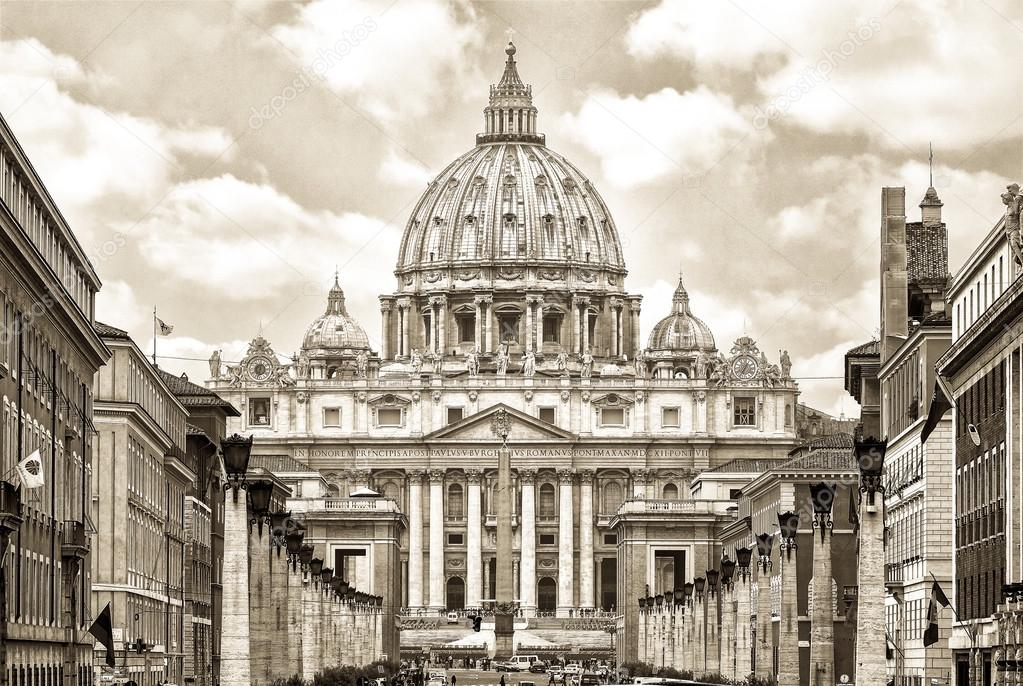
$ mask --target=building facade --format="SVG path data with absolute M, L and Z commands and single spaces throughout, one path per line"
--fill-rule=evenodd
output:
M 628 293 L 622 249 L 612 215 L 586 175 L 547 147 L 538 129 L 530 88 L 521 83 L 510 44 L 503 77 L 492 89 L 478 144 L 442 171 L 417 204 L 407 224 L 395 271 L 397 289 L 381 297 L 382 350 L 372 352 L 364 328 L 348 315 L 343 292 L 336 279 L 323 314 L 310 325 L 290 364 L 282 364 L 269 342 L 258 336 L 240 363 L 225 369 L 216 354 L 207 386 L 242 411 L 227 429 L 255 436 L 254 456 L 291 459 L 322 475 L 326 489 L 292 494 L 328 510 L 357 490 L 369 488 L 394 501 L 404 519 L 395 579 L 386 583 L 358 562 L 349 567 L 361 589 L 383 596 L 387 618 L 400 611 L 417 617 L 418 642 L 440 645 L 453 637 L 440 619 L 441 612 L 478 607 L 494 597 L 496 570 L 495 497 L 498 438 L 489 428 L 492 411 L 503 407 L 511 418 L 514 483 L 514 573 L 520 612 L 540 620 L 536 640 L 563 641 L 580 618 L 625 613 L 670 557 L 677 578 L 692 578 L 711 542 L 678 535 L 631 541 L 625 550 L 612 521 L 624 503 L 641 499 L 665 508 L 691 498 L 693 479 L 702 471 L 736 459 L 783 459 L 796 444 L 795 413 L 798 391 L 786 352 L 773 361 L 747 336 L 719 350 L 711 330 L 693 314 L 682 282 L 645 345 L 639 338 L 640 297 Z M 367 545 L 349 537 L 341 521 L 316 529 L 329 557 Z M 635 654 L 635 631 L 630 629 L 617 636 L 627 654 Z M 696 502 L 687 518 L 726 507 Z M 607 646 L 610 634 L 588 624 Z
M 97 322 L 97 328 L 113 356 L 97 375 L 94 389 L 96 433 L 93 452 L 96 549 L 92 557 L 93 577 L 92 602 L 94 614 L 110 604 L 117 662 L 115 675 L 127 676 L 143 686 L 184 680 L 185 554 L 190 535 L 185 523 L 196 525 L 186 499 L 194 487 L 197 470 L 186 450 L 187 412 L 155 368 L 124 331 Z M 102 650 L 95 661 L 106 671 Z
M 1018 635 L 1010 626 L 1018 620 L 1021 538 L 1019 492 L 1021 481 L 1020 364 L 1023 353 L 1019 339 L 1023 324 L 1023 283 L 1020 279 L 1018 186 L 1012 183 L 1001 197 L 1007 206 L 1006 215 L 990 229 L 953 278 L 946 296 L 952 311 L 952 344 L 938 362 L 938 371 L 947 382 L 955 404 L 952 433 L 954 444 L 954 603 L 961 621 L 955 623 L 950 641 L 954 662 L 954 678 L 959 685 L 999 682 L 1023 665 Z
M 2 444 L 0 470 L 3 564 L 0 573 L 0 677 L 13 684 L 86 684 L 92 682 L 92 640 L 85 632 L 92 620 L 90 546 L 93 466 L 92 453 L 92 377 L 110 354 L 94 330 L 94 300 L 100 284 L 92 265 L 6 122 L 0 116 L 0 307 L 4 314 L 0 350 L 0 395 L 3 401 Z M 18 489 L 15 465 L 39 449 L 45 486 L 35 489 Z

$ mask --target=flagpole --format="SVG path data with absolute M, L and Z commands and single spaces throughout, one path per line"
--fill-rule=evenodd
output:
M 975 649 L 976 641 L 976 636 L 972 626 L 964 624 L 957 611 L 955 604 L 949 599 L 949 606 L 952 610 L 955 618 L 957 622 L 965 627 L 969 633 L 971 642 L 971 649 Z M 935 584 L 938 584 L 940 589 L 940 582 L 937 580 L 932 571 L 928 571 Z
M 153 312 L 153 361 L 154 367 L 157 363 L 157 354 L 156 350 L 157 346 L 157 311 L 154 305 Z

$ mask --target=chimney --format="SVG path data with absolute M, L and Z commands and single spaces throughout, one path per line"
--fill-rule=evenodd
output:
M 881 363 L 887 360 L 901 345 L 908 335 L 908 289 L 905 202 L 905 187 L 883 187 L 881 198 Z
M 936 225 L 941 223 L 941 209 L 943 205 L 934 187 L 930 186 L 919 206 L 921 209 L 921 217 L 922 223 L 926 226 Z

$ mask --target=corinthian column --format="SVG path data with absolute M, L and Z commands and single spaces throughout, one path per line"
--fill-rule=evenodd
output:
M 482 471 L 477 469 L 468 469 L 466 473 L 468 484 L 467 511 L 467 535 L 468 539 L 466 569 L 467 574 L 466 591 L 466 606 L 470 608 L 479 608 L 482 595 L 482 535 L 481 490 Z
M 444 567 L 444 510 L 443 489 L 444 469 L 433 469 L 429 471 L 430 485 L 430 517 L 429 521 L 430 543 L 429 557 L 430 563 L 429 576 L 430 582 L 429 586 L 430 590 L 429 607 L 434 610 L 444 610 L 446 605 L 444 595 L 445 580 Z
M 381 359 L 386 360 L 391 359 L 391 350 L 390 341 L 391 331 L 390 320 L 391 306 L 390 302 L 381 302 L 382 335 L 381 342 Z
M 610 307 L 611 331 L 610 354 L 613 358 L 621 355 L 621 314 L 623 303 L 620 298 L 611 298 L 609 303 Z
M 578 298 L 573 297 L 571 303 L 571 321 L 572 325 L 571 352 L 577 354 L 581 352 L 580 349 L 581 336 L 580 331 L 580 306 Z
M 642 345 L 640 335 L 640 319 L 641 303 L 639 299 L 630 300 L 630 310 L 632 317 L 631 323 L 632 343 L 632 354 L 634 358 L 642 349 Z
M 581 470 L 580 475 L 580 515 L 579 519 L 580 551 L 579 557 L 580 563 L 580 590 L 579 607 L 585 609 L 593 609 L 595 592 L 593 542 L 593 470 Z
M 474 297 L 475 314 L 474 319 L 474 344 L 481 352 L 484 350 L 483 343 L 483 333 L 484 329 L 483 316 L 483 296 L 478 295 Z
M 589 331 L 589 298 L 581 298 L 580 301 L 581 308 L 580 313 L 581 317 L 581 331 L 582 343 L 580 353 L 584 352 L 590 348 Z
M 560 483 L 559 504 L 559 541 L 558 594 L 557 617 L 568 617 L 570 609 L 574 608 L 574 577 L 573 568 L 574 564 L 573 509 L 573 490 L 574 472 L 569 469 L 561 469 L 558 473 Z
M 735 641 L 736 658 L 735 663 L 735 678 L 741 681 L 753 671 L 751 662 L 752 646 L 750 639 L 751 596 L 750 571 L 748 561 L 745 567 L 737 567 L 735 574 L 736 578 L 735 585 L 736 600 Z
M 408 298 L 402 298 L 398 301 L 399 317 L 401 324 L 400 339 L 398 349 L 398 355 L 404 357 L 410 355 L 409 326 L 409 315 L 411 303 Z
M 519 594 L 521 607 L 525 616 L 530 618 L 535 613 L 536 605 L 536 540 L 535 517 L 535 482 L 536 470 L 530 469 L 519 469 L 518 473 L 521 490 L 521 508 L 520 519 L 521 545 L 520 590 Z
M 408 473 L 409 495 L 409 559 L 408 568 L 409 598 L 408 603 L 411 608 L 420 608 L 424 607 L 423 596 L 423 519 L 422 486 L 423 480 L 426 474 L 424 470 L 412 470 Z

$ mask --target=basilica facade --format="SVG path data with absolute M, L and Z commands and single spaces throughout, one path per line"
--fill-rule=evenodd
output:
M 627 292 L 625 258 L 612 214 L 584 172 L 545 145 L 529 86 L 521 82 L 510 43 L 502 78 L 492 89 L 476 145 L 438 174 L 412 211 L 399 247 L 394 290 L 381 296 L 381 346 L 373 351 L 362 323 L 349 316 L 340 279 L 335 278 L 323 312 L 308 327 L 298 353 L 283 364 L 269 341 L 257 336 L 240 364 L 226 367 L 212 358 L 208 386 L 242 413 L 229 421 L 228 431 L 254 435 L 254 459 L 292 486 L 291 508 L 307 520 L 306 542 L 368 593 L 381 595 L 390 611 L 423 619 L 416 627 L 444 631 L 443 612 L 483 606 L 495 593 L 496 560 L 496 467 L 500 439 L 491 429 L 491 416 L 500 408 L 509 416 L 513 474 L 514 576 L 521 616 L 550 627 L 588 617 L 625 617 L 637 598 L 677 587 L 701 574 L 722 554 L 714 533 L 735 520 L 741 480 L 714 477 L 723 465 L 781 462 L 798 442 L 795 424 L 798 390 L 786 352 L 771 360 L 749 336 L 722 345 L 693 311 L 680 278 L 670 312 L 662 312 L 647 341 L 640 337 L 641 296 Z

